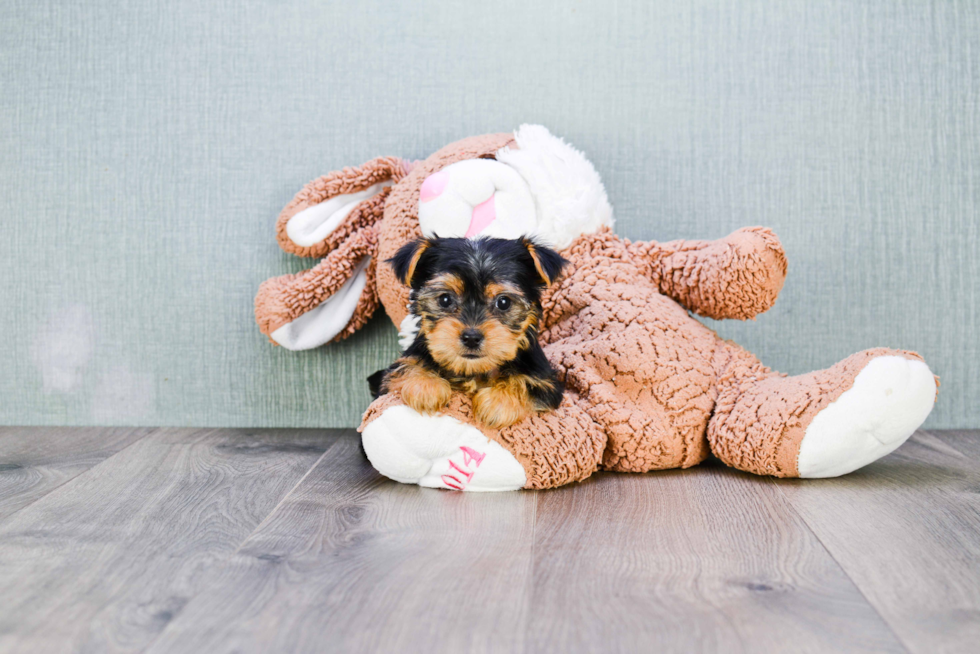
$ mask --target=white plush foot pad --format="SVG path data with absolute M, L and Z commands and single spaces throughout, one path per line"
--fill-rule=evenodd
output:
M 857 376 L 852 387 L 817 414 L 807 429 L 801 444 L 798 461 L 799 476 L 803 478 L 826 478 L 847 474 L 892 452 L 905 442 L 924 421 L 933 407 L 936 394 L 935 378 L 925 363 L 898 356 L 883 356 L 872 360 Z
M 471 491 L 504 491 L 521 489 L 526 483 L 526 474 L 519 462 L 497 442 L 489 440 L 477 429 L 446 415 L 424 416 L 406 406 L 396 406 L 388 409 L 379 417 L 366 426 L 362 434 L 363 446 L 372 465 L 384 476 L 399 482 L 427 487 Z

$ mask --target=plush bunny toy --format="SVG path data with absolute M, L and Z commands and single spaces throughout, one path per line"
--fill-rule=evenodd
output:
M 308 184 L 283 211 L 277 223 L 278 242 L 286 252 L 323 259 L 308 272 L 271 279 L 260 286 L 255 313 L 262 332 L 287 349 L 307 349 L 347 337 L 364 324 L 380 303 L 409 343 L 418 327 L 407 313 L 408 289 L 397 281 L 387 261 L 408 240 L 424 236 L 516 238 L 527 233 L 559 250 L 570 263 L 544 295 L 539 341 L 567 388 L 561 407 L 496 431 L 475 423 L 468 397 L 458 393 L 440 415 L 421 415 L 403 404 L 395 393 L 381 397 L 368 408 L 360 428 L 366 453 L 378 472 L 400 482 L 449 489 L 480 491 L 548 488 L 584 479 L 598 469 L 632 472 L 695 466 L 713 452 L 725 464 L 750 473 L 783 477 L 830 477 L 846 474 L 895 450 L 925 420 L 934 403 L 938 382 L 917 353 L 879 348 L 855 354 L 827 369 L 790 378 L 768 369 L 751 353 L 720 337 L 689 315 L 689 311 L 716 319 L 749 319 L 771 308 L 787 274 L 781 243 L 768 228 L 747 227 L 716 241 L 631 242 L 612 233 L 613 214 L 600 178 L 585 156 L 539 126 L 523 126 L 514 133 L 471 137 L 445 147 L 421 162 L 384 157 L 328 174 Z

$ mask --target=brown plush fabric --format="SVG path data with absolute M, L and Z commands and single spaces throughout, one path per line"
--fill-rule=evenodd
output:
M 564 377 L 567 387 L 587 400 L 588 412 L 609 438 L 601 461 L 606 469 L 635 472 L 696 465 L 708 454 L 704 433 L 714 400 L 714 372 L 710 364 L 718 337 L 687 314 L 683 308 L 658 292 L 655 281 L 643 273 L 643 262 L 638 266 L 628 251 L 626 242 L 605 229 L 598 233 L 579 237 L 562 255 L 569 260 L 569 273 L 545 294 L 542 339 L 548 357 Z
M 715 319 L 750 319 L 772 307 L 786 277 L 787 263 L 781 244 L 771 230 L 761 227 L 747 227 L 716 241 L 680 240 L 659 244 L 655 242 L 626 242 L 628 251 L 648 279 L 652 279 L 660 292 L 698 314 Z
M 382 193 L 357 205 L 338 227 L 322 241 L 312 246 L 299 246 L 287 236 L 287 223 L 293 216 L 310 207 L 342 194 L 356 193 L 378 183 L 390 180 L 397 181 L 404 177 L 409 166 L 404 160 L 394 157 L 379 157 L 356 167 L 349 167 L 329 173 L 307 184 L 281 212 L 276 225 L 276 238 L 281 248 L 288 253 L 306 257 L 323 257 L 362 228 L 376 223 L 381 219 L 389 189 L 384 189 Z
M 547 354 L 608 439 L 602 459 L 603 468 L 626 472 L 692 466 L 704 460 L 710 450 L 730 466 L 758 474 L 798 476 L 797 459 L 804 432 L 816 413 L 849 389 L 860 370 L 876 356 L 899 355 L 919 359 L 917 354 L 880 348 L 856 354 L 828 369 L 790 378 L 774 373 L 738 345 L 725 341 L 686 313 L 685 309 L 659 293 L 668 289 L 677 300 L 710 315 L 749 318 L 769 308 L 786 272 L 785 259 L 778 241 L 768 230 L 749 228 L 714 242 L 629 243 L 607 231 L 581 237 L 563 254 L 570 262 L 570 273 L 545 295 L 542 340 Z M 700 287 L 694 290 L 681 287 L 687 283 L 725 289 L 729 302 L 711 301 Z M 721 260 L 725 274 L 711 267 Z
M 876 348 L 857 353 L 827 369 L 791 377 L 772 372 L 764 366 L 750 353 L 730 342 L 723 342 L 715 362 L 718 374 L 719 394 L 707 434 L 713 453 L 726 464 L 748 472 L 783 477 L 797 477 L 800 445 L 807 428 L 818 412 L 833 402 L 852 386 L 857 375 L 874 358 L 882 356 L 902 356 L 909 359 L 923 360 L 917 353 L 883 348 Z
M 352 334 L 371 317 L 378 305 L 376 282 L 377 256 L 377 227 L 361 228 L 327 256 L 316 266 L 304 272 L 269 279 L 261 285 L 255 299 L 255 314 L 261 332 L 269 337 L 274 331 L 311 310 L 335 293 L 353 274 L 357 266 L 366 255 L 372 257 L 367 269 L 367 281 L 354 313 L 347 325 L 333 340 L 341 340 Z

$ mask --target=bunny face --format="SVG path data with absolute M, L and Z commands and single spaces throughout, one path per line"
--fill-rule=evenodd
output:
M 497 238 L 512 239 L 536 233 L 538 225 L 536 207 L 527 183 L 514 168 L 492 159 L 473 159 L 455 163 L 427 177 L 420 188 L 418 216 L 422 234 L 427 237 L 466 237 L 485 236 Z
M 385 203 L 384 217 L 379 225 L 377 261 L 383 262 L 392 257 L 402 245 L 423 236 L 419 215 L 422 204 L 422 187 L 431 176 L 447 170 L 455 164 L 484 160 L 492 161 L 498 151 L 514 143 L 514 134 L 502 133 L 467 138 L 444 147 L 426 159 L 414 164 L 410 173 L 392 187 Z M 399 282 L 388 265 L 382 263 L 377 266 L 378 296 L 388 315 L 396 326 L 401 326 L 408 314 L 407 310 L 409 289 Z M 450 211 L 450 218 L 436 220 L 447 223 L 447 235 L 451 226 L 454 232 L 462 229 L 461 237 L 468 230 L 473 211 L 472 205 L 461 200 Z M 436 176 L 425 193 L 431 202 L 437 202 L 430 193 L 438 197 L 455 191 L 447 188 L 452 177 Z M 440 182 L 445 182 L 438 194 Z M 470 207 L 468 215 L 465 207 Z
M 612 210 L 600 178 L 585 156 L 540 126 L 524 125 L 513 134 L 496 134 L 469 138 L 449 145 L 413 167 L 412 171 L 391 189 L 379 235 L 379 261 L 387 260 L 405 243 L 420 236 L 463 237 L 487 236 L 512 239 L 527 235 L 557 250 L 565 249 L 576 237 L 613 224 Z M 396 325 L 401 325 L 407 314 L 408 290 L 395 279 L 388 266 L 381 265 L 377 268 L 379 297 L 388 314 Z

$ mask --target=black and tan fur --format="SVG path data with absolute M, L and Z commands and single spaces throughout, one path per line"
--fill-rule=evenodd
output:
M 493 429 L 508 426 L 533 413 L 556 409 L 562 400 L 563 388 L 536 338 L 541 312 L 540 296 L 544 288 L 556 279 L 566 261 L 553 251 L 527 239 L 512 240 L 485 238 L 473 240 L 432 238 L 415 241 L 403 246 L 389 262 L 398 278 L 412 288 L 410 311 L 420 318 L 419 331 L 414 341 L 391 367 L 370 377 L 374 397 L 396 390 L 407 405 L 422 413 L 434 413 L 446 405 L 454 389 L 471 395 L 477 420 Z

